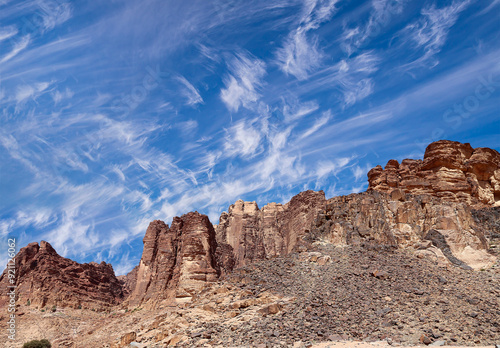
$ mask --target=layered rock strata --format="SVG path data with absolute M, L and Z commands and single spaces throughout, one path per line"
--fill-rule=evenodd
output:
M 421 252 L 423 256 L 431 256 L 440 261 L 444 260 L 459 266 L 477 269 L 491 266 L 496 258 L 487 252 L 488 247 L 484 228 L 476 222 L 468 205 L 464 203 L 449 202 L 429 195 L 416 195 L 406 194 L 400 189 L 393 189 L 390 194 L 373 191 L 328 199 L 325 210 L 319 213 L 314 225 L 312 235 L 324 241 L 337 245 L 384 245 L 399 248 L 412 247 L 416 249 L 426 250 Z
M 468 142 L 464 144 L 457 142 L 445 140 L 440 140 L 430 144 L 426 149 L 423 160 L 405 159 L 400 163 L 395 160 L 389 160 L 384 169 L 379 165 L 368 172 L 369 190 L 388 192 L 395 188 L 401 188 L 405 193 L 422 194 L 429 194 L 449 201 L 462 202 L 470 204 L 480 204 L 492 206 L 500 206 L 500 153 L 490 148 L 472 148 Z

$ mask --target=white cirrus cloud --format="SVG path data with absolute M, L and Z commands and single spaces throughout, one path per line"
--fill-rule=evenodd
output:
M 2 41 L 8 39 L 12 37 L 18 33 L 18 29 L 14 26 L 10 25 L 12 26 L 0 27 L 0 41 Z
M 186 99 L 186 105 L 193 106 L 200 103 L 203 103 L 203 100 L 198 91 L 186 78 L 182 76 L 179 76 L 175 79 L 183 85 L 183 90 L 182 88 L 181 93 Z
M 3 63 L 8 61 L 14 57 L 26 48 L 29 44 L 31 40 L 31 36 L 29 34 L 24 36 L 23 36 L 20 41 L 16 43 L 10 52 L 6 54 L 3 58 L 0 59 L 0 63 Z
M 419 48 L 423 49 L 424 53 L 422 57 L 411 63 L 416 64 L 422 64 L 430 61 L 430 67 L 436 66 L 439 62 L 434 56 L 440 52 L 446 41 L 449 31 L 459 18 L 460 13 L 466 9 L 470 4 L 472 0 L 464 1 L 453 1 L 451 5 L 441 8 L 437 8 L 435 4 L 425 7 L 421 12 L 421 16 L 417 21 L 406 26 L 402 31 L 406 36 L 408 41 L 412 41 Z
M 374 38 L 382 34 L 384 28 L 390 24 L 390 20 L 394 17 L 401 14 L 405 4 L 409 0 L 372 0 L 372 10 L 368 22 L 364 25 L 357 25 L 351 28 L 344 28 L 344 31 L 342 35 L 342 42 L 341 46 L 347 53 L 350 56 L 371 38 Z
M 72 9 L 70 3 L 61 1 L 48 1 L 50 2 L 43 1 L 39 1 L 37 6 L 40 6 L 43 20 L 43 25 L 45 30 L 50 30 L 63 23 L 69 20 L 72 16 Z
M 264 62 L 247 54 L 238 54 L 232 58 L 228 65 L 230 73 L 224 80 L 225 88 L 222 89 L 220 96 L 228 109 L 235 112 L 242 106 L 249 109 L 260 97 L 259 89 L 263 84 L 262 79 L 266 73 L 266 66 Z
M 50 82 L 42 82 L 32 85 L 24 85 L 18 86 L 17 91 L 16 89 L 15 99 L 18 103 L 22 102 L 29 98 L 35 98 L 41 94 L 43 92 L 50 86 Z
M 332 17 L 336 10 L 335 6 L 338 0 L 329 0 L 325 1 L 317 0 L 306 0 L 304 3 L 303 11 L 297 28 L 291 31 L 284 43 L 283 47 L 279 48 L 276 53 L 277 62 L 281 70 L 288 75 L 292 75 L 301 80 L 305 80 L 309 74 L 320 66 L 324 55 L 318 45 L 317 39 L 313 36 L 307 34 L 312 30 L 317 29 L 322 23 L 327 21 Z
M 330 111 L 325 111 L 319 119 L 317 119 L 311 127 L 307 129 L 300 135 L 299 139 L 307 138 L 311 135 L 316 132 L 328 123 L 332 116 Z
M 67 88 L 63 91 L 56 90 L 56 91 L 52 93 L 52 97 L 54 101 L 55 104 L 57 104 L 61 102 L 62 100 L 66 99 L 70 99 L 74 96 L 74 92 L 72 91 L 68 88 Z
M 316 40 L 309 41 L 304 28 L 299 28 L 288 37 L 283 47 L 277 51 L 277 59 L 280 65 L 280 69 L 287 74 L 294 75 L 297 79 L 302 80 L 306 79 L 311 71 L 315 70 L 320 65 L 323 55 L 319 48 Z
M 261 141 L 261 135 L 260 131 L 247 121 L 243 120 L 235 124 L 227 131 L 227 135 L 225 139 L 224 146 L 225 154 L 230 157 L 239 156 L 246 158 L 251 158 L 259 152 L 259 148 Z

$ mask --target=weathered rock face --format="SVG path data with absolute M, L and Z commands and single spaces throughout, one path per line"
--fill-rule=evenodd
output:
M 225 248 L 220 254 L 228 261 L 223 262 L 223 268 L 226 273 L 231 271 L 233 267 L 238 267 L 255 261 L 287 254 L 292 251 L 299 239 L 309 232 L 311 224 L 319 211 L 323 209 L 326 202 L 324 192 L 305 191 L 295 196 L 285 205 L 270 203 L 259 209 L 255 202 L 245 202 L 241 200 L 230 206 L 227 213 L 222 213 L 219 224 L 216 228 L 217 241 L 220 248 Z
M 488 207 L 480 209 L 474 210 L 473 209 L 472 213 L 477 224 L 481 226 L 484 229 L 486 238 L 489 243 L 489 251 L 494 254 L 500 255 L 500 207 Z
M 132 269 L 127 275 L 122 275 L 117 277 L 117 279 L 121 282 L 122 286 L 125 296 L 127 296 L 135 289 L 137 278 L 137 272 L 139 267 L 138 265 Z
M 388 194 L 373 191 L 329 199 L 325 210 L 318 215 L 312 234 L 328 242 L 338 245 L 359 245 L 364 244 L 385 245 L 399 248 L 414 247 L 421 250 L 428 249 L 423 256 L 433 254 L 437 260 L 445 260 L 459 266 L 469 266 L 475 269 L 491 266 L 496 258 L 487 252 L 488 247 L 483 228 L 477 224 L 472 215 L 470 207 L 464 203 L 448 202 L 438 198 L 427 195 L 416 196 L 404 193 L 401 189 L 395 189 Z
M 24 304 L 29 302 L 32 307 L 39 308 L 57 306 L 79 308 L 88 308 L 100 310 L 108 308 L 121 302 L 124 297 L 121 283 L 115 276 L 112 266 L 104 262 L 99 264 L 92 262 L 87 264 L 81 264 L 58 255 L 49 243 L 43 241 L 39 244 L 31 243 L 20 250 L 16 256 L 16 281 L 18 301 Z M 0 277 L 1 288 L 5 290 L 8 283 L 7 272 L 5 271 Z M 1 302 L 5 303 L 6 298 L 0 298 Z
M 430 144 L 427 148 L 423 160 L 404 159 L 401 163 L 395 160 L 390 160 L 384 169 L 379 165 L 368 172 L 369 190 L 388 192 L 394 188 L 401 188 L 405 193 L 422 194 L 428 194 L 446 199 L 450 201 L 500 206 L 500 153 L 492 149 L 486 148 L 479 148 L 473 149 L 469 143 L 464 144 L 452 141 L 442 140 Z
M 127 300 L 127 304 L 132 307 L 138 306 L 155 307 L 173 302 L 182 302 L 188 300 L 208 283 L 216 280 L 220 273 L 216 260 L 216 248 L 215 231 L 207 216 L 195 212 L 191 212 L 180 217 L 174 217 L 171 228 L 159 219 L 150 223 L 143 241 L 144 245 L 143 254 L 137 270 L 137 278 L 135 287 Z

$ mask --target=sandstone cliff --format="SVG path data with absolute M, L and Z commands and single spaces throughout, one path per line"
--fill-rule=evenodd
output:
M 207 216 L 195 212 L 191 212 L 180 217 L 175 217 L 170 227 L 161 221 L 157 220 L 150 223 L 143 241 L 144 245 L 142 257 L 137 270 L 137 277 L 134 289 L 127 300 L 128 306 L 137 306 L 156 307 L 174 302 L 183 302 L 189 299 L 209 282 L 213 282 L 218 278 L 220 271 L 216 261 L 216 248 L 215 231 Z
M 444 140 L 431 143 L 426 149 L 423 160 L 405 159 L 400 163 L 395 160 L 389 160 L 384 169 L 379 165 L 368 172 L 369 190 L 388 192 L 395 188 L 401 188 L 405 193 L 422 194 L 428 194 L 451 201 L 494 206 L 500 206 L 500 154 L 495 150 L 487 148 L 479 148 L 473 149 L 470 144 Z
M 225 248 L 221 254 L 233 261 L 233 267 L 239 267 L 255 261 L 285 255 L 291 252 L 303 236 L 309 232 L 311 224 L 320 210 L 324 209 L 326 201 L 323 191 L 305 191 L 295 196 L 285 205 L 274 203 L 268 204 L 259 209 L 255 202 L 245 202 L 241 200 L 230 206 L 227 212 L 222 212 L 219 223 L 216 227 L 217 243 Z M 224 265 L 225 272 L 230 271 L 232 267 Z
M 99 264 L 93 262 L 86 264 L 81 264 L 58 255 L 49 243 L 43 241 L 39 244 L 31 243 L 20 250 L 16 257 L 16 280 L 18 303 L 28 304 L 35 308 L 39 308 L 57 306 L 77 308 L 88 308 L 102 310 L 113 306 L 121 302 L 124 297 L 121 283 L 115 276 L 112 266 L 103 262 Z M 2 289 L 6 289 L 8 279 L 5 271 L 0 277 L 0 282 Z M 0 301 L 3 305 L 7 299 L 3 296 Z
M 451 263 L 461 267 L 479 269 L 490 266 L 495 262 L 496 258 L 487 252 L 488 247 L 485 235 L 485 228 L 477 223 L 472 214 L 471 208 L 466 203 L 449 202 L 439 198 L 428 195 L 416 195 L 406 194 L 400 189 L 393 189 L 390 194 L 374 191 L 331 198 L 326 205 L 326 209 L 319 214 L 314 224 L 312 235 L 322 240 L 335 245 L 383 245 L 398 248 L 415 248 L 422 257 L 431 257 L 441 264 Z

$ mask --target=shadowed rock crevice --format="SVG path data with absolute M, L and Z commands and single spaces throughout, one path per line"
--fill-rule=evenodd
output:
M 445 237 L 437 231 L 432 228 L 426 235 L 423 239 L 431 241 L 433 245 L 440 249 L 447 258 L 451 263 L 464 269 L 473 269 L 466 264 L 462 261 L 456 258 L 451 251 L 450 247 L 446 241 Z

